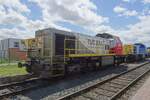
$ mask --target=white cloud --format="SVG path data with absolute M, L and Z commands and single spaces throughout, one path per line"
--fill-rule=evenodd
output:
M 6 6 L 8 9 L 12 9 L 17 11 L 20 12 L 30 12 L 30 8 L 29 10 L 28 7 L 20 2 L 19 0 L 12 0 L 14 1 L 6 0 L 0 0 L 0 5 Z
M 30 11 L 27 6 L 23 4 L 18 0 L 13 0 L 13 2 L 12 2 L 9 0 L 0 0 L 0 25 L 5 27 L 0 28 L 0 39 L 14 37 L 20 37 L 24 36 L 27 30 L 25 28 L 25 31 L 19 29 L 18 27 L 19 27 L 23 28 L 23 24 L 27 22 L 25 21 L 29 20 L 24 16 L 23 17 L 22 13 L 29 13 Z M 8 26 L 12 27 L 10 28 L 6 27 Z M 29 34 L 28 35 L 29 37 Z
M 116 6 L 113 10 L 114 10 L 114 12 L 119 14 L 119 16 L 137 16 L 138 14 L 138 12 L 134 10 L 129 10 L 126 8 L 120 6 Z
M 130 2 L 130 0 L 121 0 L 124 2 Z
M 107 32 L 116 35 L 120 36 L 124 43 L 128 43 L 143 42 L 147 44 L 148 44 L 150 35 L 150 27 L 149 29 L 150 23 L 150 16 L 147 15 L 139 16 L 139 22 L 136 23 L 128 26 L 126 29 L 114 29 L 110 26 L 104 25 L 104 23 L 108 23 L 109 19 L 100 15 L 96 13 L 97 9 L 98 9 L 96 5 L 89 0 L 63 0 L 63 3 L 62 0 L 30 0 L 30 2 L 34 2 L 39 5 L 42 9 L 42 19 L 36 20 L 32 20 L 27 18 L 23 13 L 28 13 L 31 11 L 30 10 L 27 6 L 23 4 L 18 0 L 14 0 L 14 2 L 10 2 L 9 0 L 3 1 L 5 0 L 0 0 L 0 25 L 11 25 L 14 27 L 10 28 L 0 28 L 0 39 L 3 38 L 15 37 L 20 38 L 26 38 L 34 36 L 34 32 L 39 29 L 51 27 L 53 27 L 64 30 L 71 31 L 71 30 L 65 27 L 57 25 L 56 23 L 59 22 L 65 22 L 69 23 L 74 24 L 81 27 L 96 33 L 100 33 Z M 116 6 L 114 9 L 114 13 L 115 12 L 122 16 L 135 16 L 139 14 L 134 10 L 129 10 L 120 6 Z M 5 7 L 7 7 L 7 11 L 6 9 Z
M 17 28 L 7 29 L 9 28 L 1 28 L 0 31 L 0 38 L 4 38 L 2 39 L 7 38 L 28 38 L 34 36 L 31 34 L 26 33 L 26 31 L 23 31 Z
M 150 35 L 150 27 L 149 29 L 150 23 L 150 16 L 149 15 L 147 16 L 140 16 L 139 18 L 140 22 L 139 22 L 134 25 L 130 25 L 130 29 L 133 31 L 139 32 L 138 33 L 143 35 L 144 34 Z
M 101 25 L 103 23 L 108 22 L 108 18 L 106 17 L 101 16 L 96 13 L 97 8 L 95 4 L 94 4 L 89 0 L 62 0 L 64 1 L 58 0 L 44 0 L 46 1 L 40 0 L 31 0 L 29 1 L 37 3 L 42 9 L 43 15 L 43 20 L 46 22 L 52 21 L 57 22 L 65 22 L 77 25 L 84 27 L 89 26 L 94 26 Z
M 143 3 L 147 4 L 150 3 L 150 0 L 143 0 Z
M 140 21 L 134 24 L 128 25 L 128 29 L 126 30 L 120 30 L 120 35 L 123 39 L 125 43 L 129 42 L 131 43 L 140 42 L 144 43 L 149 46 L 150 46 L 149 42 L 150 44 L 150 38 L 149 40 L 150 34 L 150 27 L 149 29 L 150 23 L 150 16 L 140 16 L 139 19 Z
M 146 15 L 148 16 L 139 16 L 138 19 L 139 17 L 139 22 L 138 22 L 134 24 L 127 25 L 127 27 L 126 28 L 118 29 L 113 29 L 113 27 L 103 25 L 95 28 L 95 31 L 98 33 L 104 33 L 102 32 L 110 33 L 116 35 L 120 37 L 124 44 L 129 43 L 138 43 L 138 42 L 146 44 L 148 46 L 150 46 L 150 27 L 149 29 L 150 23 L 150 15 Z
M 34 36 L 35 31 L 39 29 L 51 27 L 54 27 L 60 29 L 71 31 L 71 30 L 68 29 L 57 25 L 52 21 L 51 20 L 47 21 L 39 20 L 34 20 L 34 21 L 30 19 L 28 19 L 25 15 L 24 17 L 24 13 L 29 13 L 30 11 L 30 10 L 26 5 L 22 4 L 19 0 L 15 0 L 12 2 L 11 2 L 8 0 L 0 0 L 0 25 L 5 27 L 2 28 L 0 28 L 0 39 L 14 37 L 22 38 L 26 38 L 29 37 Z M 7 26 L 11 26 L 11 28 L 6 27 Z
M 7 34 L 11 33 L 9 30 L 12 30 L 12 32 L 19 32 L 18 37 L 21 36 L 22 36 L 26 33 L 27 34 L 29 33 L 33 35 L 36 30 L 44 28 L 53 27 L 60 29 L 71 31 L 71 30 L 62 26 L 57 25 L 56 23 L 59 22 L 65 22 L 77 25 L 87 29 L 90 27 L 96 27 L 104 23 L 108 22 L 108 18 L 106 17 L 101 16 L 96 13 L 97 7 L 94 3 L 89 0 L 73 0 L 75 1 L 67 0 L 63 0 L 63 2 L 60 0 L 44 0 L 46 1 L 40 0 L 30 0 L 28 1 L 37 3 L 42 10 L 42 19 L 33 21 L 33 20 L 27 18 L 23 13 L 27 13 L 31 12 L 29 8 L 24 4 L 21 3 L 20 0 L 15 0 L 11 2 L 8 0 L 1 0 L 0 3 L 0 14 L 1 18 L 0 21 L 0 25 L 12 26 L 12 28 L 10 29 L 6 28 L 0 29 L 1 35 L 2 33 L 6 34 L 0 37 L 1 38 L 5 36 L 7 36 Z M 91 30 L 94 30 L 94 28 L 91 28 Z M 18 31 L 13 31 L 16 30 Z M 10 36 L 9 34 L 8 37 Z
M 127 11 L 122 14 L 122 15 L 127 16 L 134 16 L 138 15 L 138 12 L 134 10 L 130 11 Z
M 51 0 L 43 1 L 38 0 L 34 0 L 42 9 L 43 16 L 42 20 L 36 20 L 34 21 L 29 19 L 22 14 L 22 13 L 26 13 L 30 12 L 30 10 L 26 5 L 22 4 L 19 0 L 15 0 L 12 2 L 11 2 L 8 0 L 1 0 L 0 3 L 1 4 L 0 9 L 0 14 L 1 18 L 0 21 L 0 25 L 12 26 L 12 28 L 6 28 L 8 27 L 2 28 L 0 28 L 0 39 L 5 38 L 16 37 L 20 38 L 27 37 L 25 38 L 33 36 L 35 31 L 39 29 L 51 27 L 54 27 L 60 29 L 71 31 L 70 29 L 65 28 L 61 26 L 59 26 L 54 22 L 61 22 L 63 21 L 74 24 L 79 25 L 85 28 L 94 27 L 96 27 L 100 25 L 104 22 L 106 22 L 109 20 L 106 18 L 101 16 L 94 12 L 97 8 L 91 1 L 87 0 L 75 0 L 77 1 L 64 0 L 63 2 L 60 0 L 55 1 Z M 94 28 L 91 28 L 91 30 L 94 30 Z
M 127 10 L 125 8 L 118 6 L 116 6 L 113 10 L 115 11 L 113 12 L 119 13 L 123 13 Z
M 121 0 L 124 2 L 128 3 L 132 3 L 132 4 L 136 2 L 137 1 L 141 1 L 139 0 Z
M 20 25 L 25 18 L 25 17 L 18 13 L 10 9 L 7 11 L 0 11 L 1 21 L 0 19 L 0 24 L 3 25 L 11 25 L 16 26 Z

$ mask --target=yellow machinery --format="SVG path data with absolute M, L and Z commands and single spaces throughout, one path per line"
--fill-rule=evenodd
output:
M 22 46 L 24 51 L 28 52 L 27 53 L 28 57 L 31 56 L 36 56 L 37 54 L 35 51 L 37 46 L 37 42 L 35 38 L 31 38 L 29 39 L 25 39 L 21 41 Z
M 24 48 L 27 49 L 34 49 L 36 46 L 36 42 L 35 38 L 31 38 L 29 39 L 25 39 L 21 41 L 23 42 L 21 42 Z
M 126 55 L 133 54 L 134 52 L 134 45 L 130 44 L 125 44 L 123 47 L 123 54 Z

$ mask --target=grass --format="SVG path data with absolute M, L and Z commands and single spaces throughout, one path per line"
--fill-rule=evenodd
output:
M 0 58 L 0 64 L 6 64 L 11 63 L 15 63 L 19 61 L 19 62 L 23 62 L 19 60 L 6 59 L 2 58 Z
M 10 61 L 7 59 L 1 59 L 0 57 L 0 64 L 7 63 Z
M 18 68 L 17 65 L 2 65 L 4 66 L 0 66 L 0 77 L 11 76 L 20 75 L 27 74 L 26 70 L 24 69 L 26 68 Z

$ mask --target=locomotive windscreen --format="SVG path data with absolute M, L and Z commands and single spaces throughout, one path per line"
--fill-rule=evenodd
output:
M 112 39 L 114 37 L 108 33 L 99 34 L 99 33 L 95 36 L 100 37 L 108 39 Z

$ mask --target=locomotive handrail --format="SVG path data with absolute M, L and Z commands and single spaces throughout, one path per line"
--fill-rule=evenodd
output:
M 88 50 L 86 49 L 71 49 L 67 48 L 64 50 L 69 50 L 67 51 L 71 50 L 69 51 L 78 50 Z M 89 49 L 97 50 L 97 48 L 91 48 Z M 108 51 L 110 50 L 105 50 Z
M 116 54 L 71 54 L 68 56 L 72 58 L 75 57 L 91 57 L 104 56 L 114 56 Z
M 77 47 L 72 48 L 72 45 L 69 49 L 69 47 L 67 47 L 67 43 L 74 41 L 76 43 L 74 44 L 79 43 L 81 42 L 77 39 L 73 39 L 65 38 L 64 41 L 64 63 L 66 63 L 66 59 L 70 57 L 81 57 L 92 56 L 90 57 L 95 56 L 109 56 L 107 55 L 111 56 L 109 55 L 114 55 L 114 53 L 110 53 L 110 52 L 109 48 L 108 50 L 104 49 L 106 50 L 100 50 L 105 48 L 104 45 L 97 45 L 93 47 L 88 48 L 90 49 L 86 48 L 83 48 L 82 50 L 82 44 L 79 48 Z
M 85 49 L 67 49 L 69 48 L 65 49 L 65 50 L 68 54 L 64 55 L 67 57 L 70 57 L 75 56 L 73 57 L 78 56 L 78 57 L 81 56 L 86 56 L 84 55 L 91 56 L 89 55 L 94 56 L 107 55 L 114 55 L 114 53 L 104 54 L 100 54 L 99 52 L 93 53 L 88 53 L 90 52 L 84 53 L 82 53 L 82 51 L 85 51 Z M 96 48 L 91 48 L 96 51 L 98 49 Z M 72 53 L 70 52 L 75 51 L 77 52 Z M 107 52 L 109 52 L 109 50 L 104 51 Z M 75 53 L 78 52 L 80 53 Z M 69 52 L 67 52 L 67 51 L 68 51 Z M 80 52 L 81 51 L 81 54 Z

